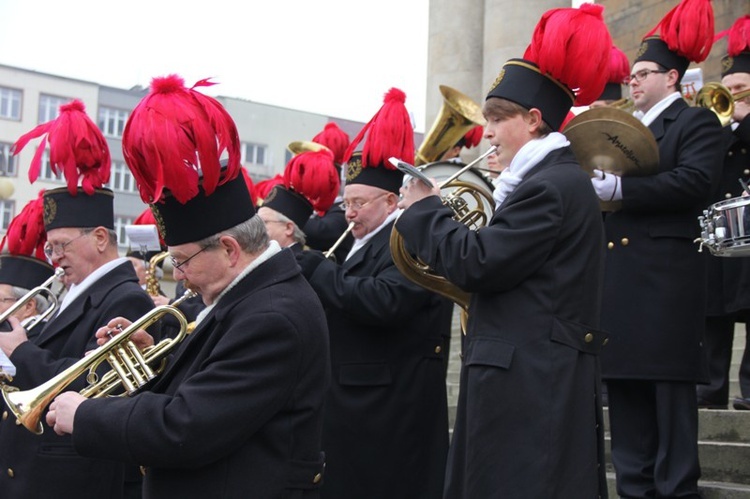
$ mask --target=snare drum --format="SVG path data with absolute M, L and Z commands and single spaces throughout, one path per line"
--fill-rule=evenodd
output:
M 713 255 L 725 257 L 737 257 L 750 256 L 750 197 L 737 197 L 715 203 L 709 207 L 699 219 L 701 230 L 701 236 L 698 240 L 702 247 L 707 247 Z

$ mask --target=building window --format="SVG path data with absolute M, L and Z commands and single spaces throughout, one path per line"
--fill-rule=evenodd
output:
M 1 228 L 3 231 L 7 230 L 10 223 L 14 216 L 15 208 L 15 201 L 11 200 L 0 200 L 0 223 L 2 224 Z
M 0 87 L 0 117 L 20 121 L 21 117 L 21 99 L 22 93 L 20 90 L 3 87 Z
M 242 143 L 242 156 L 241 161 L 243 164 L 264 165 L 266 164 L 266 154 L 267 146 L 258 144 L 248 143 Z
M 119 161 L 112 162 L 110 181 L 106 186 L 115 191 L 130 193 L 137 193 L 137 190 L 134 178 L 131 172 L 124 162 Z
M 51 165 L 49 154 L 49 148 L 43 154 L 41 160 L 41 166 L 39 175 L 39 179 L 42 180 L 60 183 L 65 183 L 64 179 L 60 176 L 56 175 L 52 170 Z
M 40 95 L 39 108 L 38 123 L 45 123 L 58 117 L 60 106 L 70 101 L 71 99 L 42 94 Z
M 128 118 L 128 111 L 112 108 L 102 107 L 99 109 L 98 120 L 98 126 L 102 132 L 106 137 L 121 138 Z
M 114 218 L 114 224 L 115 230 L 117 234 L 118 243 L 118 247 L 122 249 L 127 249 L 129 245 L 129 240 L 126 233 L 125 226 L 133 224 L 134 219 L 133 217 L 121 216 L 116 215 Z
M 17 162 L 18 158 L 11 153 L 12 144 L 8 143 L 0 142 L 0 177 L 5 176 L 17 176 Z

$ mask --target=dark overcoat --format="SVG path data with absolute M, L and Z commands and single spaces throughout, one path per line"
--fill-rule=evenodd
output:
M 121 497 L 123 488 L 123 465 L 104 456 L 100 458 L 82 457 L 75 452 L 70 435 L 59 436 L 42 420 L 45 432 L 39 437 L 18 424 L 3 403 L 3 416 L 0 422 L 0 461 L 3 471 L 0 475 L 0 497 L 17 498 L 38 498 L 72 496 L 83 498 Z M 126 261 L 105 274 L 74 300 L 56 317 L 50 320 L 35 340 L 22 343 L 10 357 L 18 370 L 12 384 L 24 390 L 36 387 L 84 357 L 84 353 L 96 347 L 95 331 L 118 315 L 135 321 L 153 307 L 153 302 L 140 286 L 132 264 Z M 80 390 L 86 384 L 83 380 L 78 380 L 65 389 Z
M 327 458 L 327 480 L 321 496 L 328 499 L 429 499 L 441 497 L 448 443 L 447 399 L 441 342 L 442 329 L 450 327 L 453 306 L 451 302 L 420 287 L 405 278 L 394 265 L 389 246 L 392 223 L 382 228 L 373 238 L 340 266 L 326 259 L 307 277 L 325 307 L 331 336 L 332 385 L 327 397 L 323 440 Z
M 529 172 L 495 212 L 488 225 L 476 231 L 452 220 L 453 212 L 433 196 L 413 204 L 396 223 L 409 248 L 440 274 L 472 295 L 464 344 L 458 406 L 446 477 L 445 498 L 593 498 L 606 495 L 600 402 L 598 403 L 598 354 L 606 336 L 597 330 L 603 258 L 601 212 L 588 176 L 582 171 L 568 147 L 553 151 Z
M 699 252 L 695 240 L 701 234 L 698 220 L 718 185 L 723 154 L 720 126 L 716 116 L 706 109 L 689 106 L 680 98 L 662 112 L 649 126 L 658 144 L 659 166 L 657 174 L 641 177 L 622 177 L 622 208 L 605 216 L 607 251 L 602 317 L 602 327 L 613 335 L 601 358 L 604 379 L 635 379 L 696 382 L 705 378 L 705 353 L 702 345 L 706 307 L 706 256 Z
M 150 389 L 127 399 L 89 400 L 80 405 L 75 418 L 74 445 L 82 455 L 112 459 L 145 466 L 144 498 L 205 498 L 240 499 L 317 498 L 325 461 L 321 448 L 322 405 L 330 377 L 327 326 L 320 302 L 303 278 L 290 251 L 283 249 L 232 286 L 175 352 L 166 369 Z
M 736 320 L 745 321 L 750 310 L 750 257 L 716 257 L 704 250 L 707 255 L 709 272 L 708 277 L 708 316 L 735 316 Z M 743 190 L 739 180 L 750 183 L 750 116 L 747 116 L 733 132 L 730 126 L 724 127 L 722 133 L 726 152 L 718 192 L 712 199 L 713 203 L 742 196 Z M 739 210 L 746 210 L 750 199 L 739 200 Z

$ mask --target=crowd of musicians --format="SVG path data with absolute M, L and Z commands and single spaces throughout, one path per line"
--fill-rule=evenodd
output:
M 302 138 L 281 175 L 256 183 L 243 170 L 236 124 L 219 101 L 200 92 L 207 79 L 188 87 L 179 75 L 157 76 L 126 122 L 122 143 L 125 160 L 148 207 L 136 223 L 155 230 L 155 247 L 134 247 L 123 257 L 117 250 L 108 144 L 78 99 L 61 106 L 57 118 L 26 133 L 14 145 L 14 154 L 40 139 L 28 172 L 33 183 L 45 159 L 67 185 L 41 192 L 12 221 L 0 246 L 0 365 L 4 400 L 0 422 L 0 498 L 291 498 L 363 499 L 606 498 L 603 405 L 608 406 L 617 496 L 628 498 L 699 498 L 698 409 L 729 406 L 729 369 L 735 323 L 748 321 L 750 269 L 745 258 L 722 258 L 698 251 L 699 217 L 713 202 L 742 197 L 748 170 L 750 62 L 750 15 L 716 33 L 710 0 L 681 0 L 645 37 L 631 61 L 613 44 L 599 5 L 552 9 L 541 17 L 525 52 L 503 64 L 473 122 L 428 160 L 462 166 L 461 152 L 489 142 L 488 174 L 478 174 L 489 190 L 491 211 L 481 228 L 469 226 L 445 200 L 445 184 L 401 171 L 397 163 L 419 164 L 405 93 L 394 87 L 386 92 L 379 110 L 353 139 L 331 122 L 316 137 Z M 583 164 L 564 132 L 573 108 L 609 106 L 626 100 L 658 149 L 658 161 L 649 175 L 631 175 L 616 167 Z M 721 78 L 732 103 L 730 121 L 723 127 L 715 110 L 685 101 L 680 83 L 690 63 L 701 64 L 722 35 L 728 38 Z M 460 390 L 453 434 L 449 439 L 446 375 L 452 323 L 461 311 Z M 406 275 L 391 249 L 397 233 L 406 251 L 465 298 L 461 302 Z M 750 355 L 743 359 L 735 409 L 750 409 Z M 179 289 L 168 297 L 157 286 L 164 271 L 171 271 Z

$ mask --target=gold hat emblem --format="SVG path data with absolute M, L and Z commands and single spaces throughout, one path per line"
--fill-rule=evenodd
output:
M 730 56 L 727 56 L 721 60 L 722 69 L 722 73 L 724 73 L 731 69 L 734 63 L 734 58 Z
M 276 197 L 277 193 L 277 188 L 278 187 L 274 186 L 262 201 L 263 204 L 266 204 L 271 201 Z
M 500 83 L 503 79 L 505 74 L 505 69 L 503 66 L 500 71 L 490 90 L 491 93 Z
M 348 163 L 347 162 L 346 180 L 350 181 L 354 179 L 359 176 L 362 171 L 362 161 L 360 157 L 350 159 Z
M 166 238 L 166 229 L 164 221 L 158 209 L 155 204 L 150 204 L 149 206 L 154 217 L 157 227 L 158 231 L 162 238 Z
M 637 59 L 643 55 L 644 55 L 648 47 L 648 45 L 645 41 L 641 43 L 641 44 L 636 55 L 635 59 Z
M 45 226 L 49 225 L 55 220 L 57 212 L 57 206 L 56 202 L 53 198 L 49 197 L 44 197 L 43 216 L 43 221 Z

